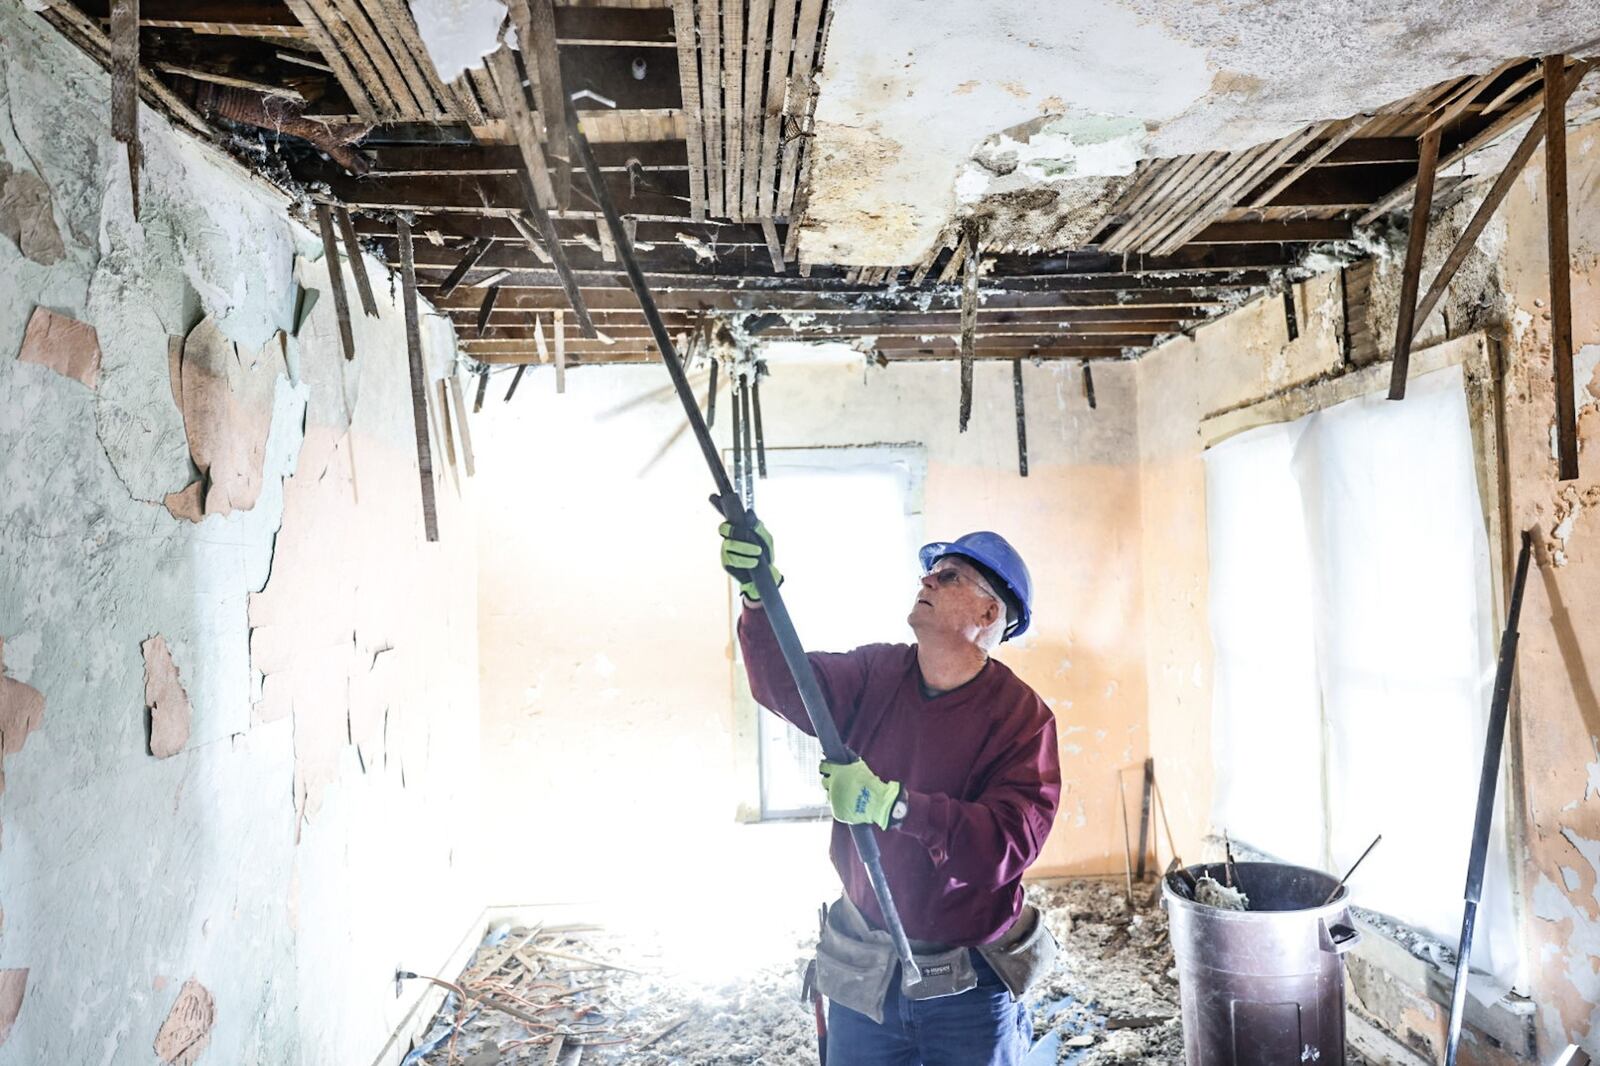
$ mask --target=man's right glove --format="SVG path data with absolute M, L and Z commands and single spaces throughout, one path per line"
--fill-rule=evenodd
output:
M 736 528 L 726 521 L 718 528 L 723 540 L 721 555 L 723 568 L 738 582 L 742 595 L 753 602 L 759 602 L 761 597 L 754 579 L 757 565 L 769 566 L 774 585 L 782 585 L 782 575 L 773 563 L 773 541 L 764 525 L 758 521 L 753 528 L 748 526 Z

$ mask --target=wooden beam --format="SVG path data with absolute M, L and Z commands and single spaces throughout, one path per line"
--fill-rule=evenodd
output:
M 1437 169 L 1445 170 L 1497 140 L 1526 119 L 1542 105 L 1542 94 L 1533 94 L 1506 112 L 1484 129 L 1441 157 Z M 1357 225 L 1367 225 L 1399 206 L 1407 195 L 1415 186 L 1418 175 L 1412 174 L 1372 204 L 1357 220 Z M 1598 61 L 1578 61 L 1566 74 L 1564 93 L 1569 94 Z
M 1551 302 L 1550 309 L 1551 345 L 1555 387 L 1557 452 L 1560 481 L 1574 480 L 1579 476 L 1574 374 L 1569 233 L 1566 115 L 1568 93 L 1563 75 L 1565 56 L 1557 55 L 1543 58 L 1544 84 L 1545 174 Z
M 773 0 L 749 0 L 744 57 L 741 167 L 742 171 L 742 194 L 741 217 L 747 219 L 759 218 L 758 211 L 763 122 L 764 75 L 768 57 L 769 25 Z
M 1523 138 L 1436 274 L 1427 292 L 1416 307 L 1413 340 L 1443 296 L 1456 272 L 1475 246 L 1476 242 L 1544 137 L 1546 130 L 1543 121 L 1535 121 L 1529 127 Z
M 427 377 L 421 347 L 415 272 L 412 260 L 412 237 L 409 225 L 403 218 L 396 221 L 402 256 L 403 307 L 412 399 L 414 428 L 426 541 L 437 542 L 438 536 L 431 453 L 428 436 L 426 398 Z
M 788 120 L 789 130 L 784 148 L 778 195 L 771 214 L 775 217 L 793 220 L 797 213 L 794 209 L 799 180 L 801 150 L 805 141 L 812 109 L 812 75 L 819 44 L 823 0 L 800 0 L 798 23 L 795 34 L 784 114 Z
M 743 221 L 740 193 L 741 168 L 743 160 L 742 88 L 744 41 L 744 14 L 745 0 L 722 0 L 723 23 L 722 32 L 723 58 L 722 64 L 724 171 L 724 206 L 727 216 L 736 221 Z
M 563 211 L 570 207 L 571 187 L 571 154 L 566 123 L 567 96 L 563 84 L 552 0 L 508 0 L 508 7 L 518 34 L 518 43 L 534 96 L 548 156 L 553 162 L 552 177 L 556 205 Z
M 1393 352 L 1393 363 L 1388 399 L 1403 400 L 1406 388 L 1418 288 L 1432 203 L 1441 134 L 1438 129 L 1431 129 L 1421 137 L 1419 171 L 1411 217 L 1407 252 L 1400 295 L 1399 316 Z
M 665 311 L 696 312 L 727 311 L 807 311 L 815 313 L 958 310 L 959 294 L 949 292 L 885 293 L 806 291 L 745 291 L 733 289 L 663 289 L 655 293 L 657 304 Z M 1131 307 L 1154 308 L 1224 306 L 1223 296 L 1210 289 L 1177 287 L 1168 289 L 1093 291 L 987 292 L 980 313 L 1007 310 L 1123 309 Z M 551 310 L 568 305 L 568 296 L 559 288 L 533 288 L 504 285 L 500 302 L 501 309 Z M 609 288 L 591 287 L 581 289 L 581 297 L 587 308 L 600 311 L 637 311 L 637 301 L 629 287 L 618 285 Z M 441 309 L 454 308 L 476 309 L 475 294 L 457 293 L 440 303 Z
M 756 164 L 758 190 L 755 211 L 761 218 L 774 218 L 779 178 L 778 169 L 782 146 L 783 114 L 794 35 L 797 0 L 773 0 L 773 27 L 768 50 L 768 68 L 761 128 L 759 158 Z
M 1190 239 L 1186 247 L 1243 244 L 1260 244 L 1348 240 L 1353 234 L 1353 226 L 1348 219 L 1294 219 L 1278 221 L 1252 221 L 1216 222 L 1206 227 Z
M 478 311 L 476 321 L 476 331 L 479 338 L 484 338 L 490 326 L 495 304 L 499 295 L 500 288 L 497 284 L 488 288 Z

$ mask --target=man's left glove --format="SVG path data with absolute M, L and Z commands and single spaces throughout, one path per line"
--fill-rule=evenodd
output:
M 819 767 L 823 787 L 827 791 L 834 819 L 847 824 L 872 824 L 887 830 L 892 810 L 902 791 L 900 782 L 880 780 L 861 759 L 846 764 L 840 764 L 824 760 Z

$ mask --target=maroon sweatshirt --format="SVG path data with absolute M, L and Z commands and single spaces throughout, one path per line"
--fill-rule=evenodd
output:
M 903 783 L 909 814 L 895 830 L 876 830 L 886 875 L 908 937 L 958 946 L 975 946 L 995 940 L 1016 919 L 1023 905 L 1022 874 L 1038 855 L 1051 828 L 1060 798 L 1059 757 L 1054 716 L 1037 694 L 1002 663 L 991 659 L 974 679 L 957 689 L 931 698 L 924 697 L 914 645 L 876 643 L 845 653 L 811 653 L 809 657 L 843 740 L 880 778 Z M 751 688 L 756 700 L 809 734 L 814 734 L 764 611 L 746 607 L 738 627 Z M 865 870 L 856 856 L 847 824 L 834 823 L 830 855 L 851 901 L 880 929 L 883 920 Z

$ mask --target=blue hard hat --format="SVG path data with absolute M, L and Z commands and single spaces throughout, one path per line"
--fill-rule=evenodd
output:
M 1032 587 L 1030 574 L 1020 555 L 1001 535 L 989 531 L 980 531 L 967 534 L 951 542 L 934 542 L 923 546 L 918 553 L 923 570 L 928 570 L 942 557 L 955 555 L 975 563 L 993 582 L 1015 617 L 1008 625 L 1003 640 L 1018 636 L 1028 628 L 1031 618 Z

